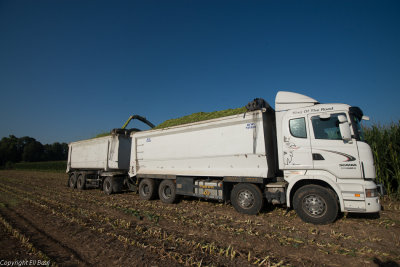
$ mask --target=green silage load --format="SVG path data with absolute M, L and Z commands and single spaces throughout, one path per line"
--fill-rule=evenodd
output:
M 167 120 L 156 126 L 154 129 L 160 129 L 175 126 L 191 123 L 207 120 L 234 115 L 244 113 L 247 111 L 246 107 L 242 107 L 240 108 L 232 109 L 228 109 L 219 111 L 209 112 L 200 112 L 174 119 Z
M 246 107 L 241 107 L 241 108 L 221 110 L 222 111 L 206 112 L 201 112 L 195 113 L 178 118 L 172 119 L 167 120 L 158 125 L 154 128 L 152 129 L 160 129 L 181 125 L 197 122 L 202 121 L 224 117 L 228 116 L 235 115 L 247 112 L 247 111 Z M 97 134 L 94 138 L 102 137 L 110 135 L 110 133 L 108 132 Z

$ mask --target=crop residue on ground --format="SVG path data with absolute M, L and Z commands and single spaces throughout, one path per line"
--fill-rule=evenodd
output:
M 107 196 L 100 190 L 95 189 L 82 191 L 74 190 L 67 187 L 67 174 L 46 172 L 18 171 L 0 171 L 0 214 L 4 221 L 0 226 L 0 234 L 7 240 L 14 240 L 7 243 L 0 242 L 0 258 L 9 257 L 16 251 L 28 259 L 40 259 L 45 255 L 52 263 L 60 265 L 111 265 L 204 266 L 337 266 L 374 266 L 375 262 L 392 265 L 400 262 L 400 203 L 383 199 L 384 209 L 379 216 L 347 214 L 330 225 L 314 225 L 302 222 L 291 209 L 288 213 L 284 207 L 266 206 L 260 215 L 254 216 L 237 213 L 231 205 L 217 202 L 185 197 L 176 204 L 168 205 L 156 200 L 152 201 L 142 201 L 136 194 L 129 192 Z M 19 239 L 14 239 L 2 225 L 7 225 L 21 234 Z M 42 252 L 30 255 L 30 251 Z

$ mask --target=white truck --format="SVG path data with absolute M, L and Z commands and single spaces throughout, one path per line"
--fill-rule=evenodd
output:
M 303 221 L 318 224 L 332 223 L 340 212 L 376 213 L 380 211 L 378 188 L 375 182 L 375 170 L 371 148 L 365 141 L 360 123 L 361 119 L 367 119 L 360 108 L 342 104 L 321 104 L 313 98 L 296 93 L 280 91 L 276 96 L 275 111 L 263 99 L 256 99 L 247 105 L 248 112 L 240 114 L 166 128 L 131 132 L 114 132 L 111 136 L 71 143 L 69 147 L 69 153 L 67 169 L 69 187 L 83 189 L 90 186 L 100 187 L 108 194 L 120 191 L 124 186 L 132 190 L 138 190 L 140 198 L 146 200 L 158 198 L 165 203 L 174 203 L 180 195 L 191 196 L 230 202 L 239 213 L 256 214 L 262 210 L 265 201 L 274 204 L 284 204 L 288 207 L 292 207 Z

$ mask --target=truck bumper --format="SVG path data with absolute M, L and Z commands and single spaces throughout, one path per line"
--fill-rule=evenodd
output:
M 366 203 L 366 213 L 372 213 L 379 212 L 381 210 L 381 206 L 380 202 L 379 197 L 375 197 L 373 198 L 366 198 L 365 205 Z
M 339 185 L 341 189 L 341 194 L 343 201 L 343 207 L 342 211 L 350 212 L 365 213 L 375 213 L 381 211 L 381 206 L 378 194 L 379 189 L 378 189 L 376 184 L 372 181 L 364 180 L 361 184 L 359 180 L 357 183 L 346 182 Z M 367 196 L 366 190 L 372 190 L 376 193 L 371 196 Z
M 370 198 L 366 198 L 363 200 L 348 200 L 344 199 L 344 211 L 349 212 L 370 213 L 375 213 L 380 211 L 381 209 L 380 200 L 379 202 L 379 197 L 374 197 Z

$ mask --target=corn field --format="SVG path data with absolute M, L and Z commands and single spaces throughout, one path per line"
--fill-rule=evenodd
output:
M 376 124 L 369 127 L 364 127 L 365 139 L 371 147 L 373 152 L 376 171 L 377 181 L 383 184 L 389 196 L 396 198 L 400 198 L 400 156 L 399 158 L 400 150 L 400 120 L 396 123 L 392 123 L 388 125 L 382 125 Z

